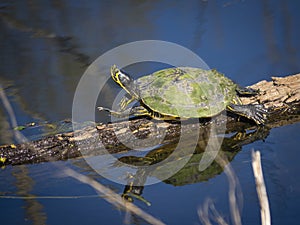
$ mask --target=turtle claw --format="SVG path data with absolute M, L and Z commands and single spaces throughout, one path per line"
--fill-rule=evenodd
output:
M 254 120 L 256 124 L 260 125 L 264 125 L 265 121 L 266 122 L 268 111 L 263 105 L 257 104 L 250 104 L 246 105 L 230 105 L 230 110 L 240 115 L 248 118 Z
M 251 112 L 252 112 L 250 116 L 251 120 L 252 119 L 258 124 L 264 125 L 265 121 L 266 122 L 268 110 L 262 105 L 256 104 L 258 105 L 250 105 L 248 106 L 252 106 Z
M 103 107 L 98 107 L 96 108 L 100 111 L 104 111 L 111 112 L 111 110 L 107 108 Z
M 105 111 L 109 113 L 109 114 L 114 116 L 117 117 L 122 118 L 126 116 L 128 112 L 126 111 L 115 111 L 111 109 L 103 107 L 98 107 L 96 108 L 100 111 Z

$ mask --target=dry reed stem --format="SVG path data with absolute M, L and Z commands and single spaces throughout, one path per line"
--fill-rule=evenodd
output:
M 223 168 L 224 172 L 227 177 L 229 185 L 229 189 L 228 194 L 230 206 L 231 218 L 233 224 L 237 225 L 241 225 L 241 219 L 239 205 L 242 205 L 242 195 L 239 182 L 234 172 L 225 155 L 219 152 L 215 159 L 216 162 Z M 212 201 L 208 199 L 201 208 L 198 209 L 198 214 L 199 218 L 203 224 L 208 225 L 212 225 L 210 218 L 212 218 L 217 224 L 222 225 L 227 225 L 227 223 L 216 209 Z
M 205 202 L 202 207 L 198 209 L 198 214 L 199 218 L 204 225 L 212 225 L 211 221 L 210 220 L 210 216 L 217 224 L 222 225 L 228 225 L 228 224 L 224 219 L 221 214 L 217 211 L 213 202 L 210 198 L 209 198 L 205 200 Z
M 104 199 L 113 205 L 117 207 L 124 207 L 126 210 L 139 216 L 149 223 L 152 224 L 157 225 L 161 225 L 165 224 L 151 215 L 145 212 L 138 207 L 133 204 L 129 202 L 124 201 L 121 197 L 121 196 L 115 193 L 110 189 L 101 184 L 94 180 L 71 169 L 65 169 L 64 171 L 67 175 L 76 179 L 81 182 L 89 185 L 99 192 L 104 195 L 103 199 Z
M 235 174 L 232 168 L 225 155 L 223 154 L 219 154 L 216 158 L 217 163 L 223 168 L 228 180 L 229 186 L 229 191 L 228 191 L 230 207 L 231 217 L 233 224 L 237 225 L 241 225 L 241 219 L 239 207 L 238 202 L 238 200 L 242 201 L 242 194 L 240 190 L 240 185 L 236 175 Z
M 13 128 L 17 127 L 17 121 L 15 115 L 15 114 L 4 91 L 2 86 L 0 84 L 0 99 L 1 99 L 5 109 L 6 109 L 7 113 L 8 113 L 11 124 L 11 125 Z M 28 141 L 26 137 L 25 137 L 17 130 L 12 130 L 14 131 L 14 135 L 17 141 L 21 142 L 25 142 Z
M 271 219 L 269 205 L 267 193 L 266 188 L 264 181 L 261 163 L 260 151 L 252 151 L 252 164 L 254 176 L 255 177 L 256 187 L 257 192 L 261 210 L 260 209 L 261 215 L 261 221 L 262 225 L 271 225 Z
M 139 216 L 149 223 L 156 225 L 164 225 L 164 223 L 152 216 L 133 204 L 128 202 L 125 202 L 119 195 L 115 193 L 110 189 L 104 186 L 92 179 L 73 170 L 68 168 L 69 169 L 64 169 L 65 174 L 91 186 L 96 190 L 103 194 L 104 194 L 103 198 L 113 205 L 118 206 L 122 206 L 128 211 L 133 213 Z M 17 127 L 17 122 L 14 111 L 11 106 L 1 85 L 0 86 L 0 98 L 2 101 L 5 108 L 6 109 L 13 127 Z M 14 131 L 15 138 L 20 142 L 29 141 L 19 131 L 15 130 Z

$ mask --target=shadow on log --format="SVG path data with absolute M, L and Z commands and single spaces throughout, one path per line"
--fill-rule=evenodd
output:
M 139 148 L 157 145 L 164 146 L 176 142 L 182 133 L 186 134 L 193 133 L 195 128 L 203 130 L 199 133 L 209 132 L 212 125 L 216 128 L 216 134 L 224 132 L 222 127 L 226 126 L 226 133 L 239 132 L 248 129 L 255 129 L 256 125 L 251 121 L 234 115 L 222 113 L 220 116 L 210 119 L 189 120 L 185 122 L 169 122 L 150 120 L 147 118 L 136 118 L 132 120 L 119 122 L 112 124 L 99 124 L 81 125 L 82 127 L 74 132 L 69 132 L 53 135 L 37 140 L 20 144 L 15 144 L 0 146 L 0 158 L 3 165 L 14 165 L 61 160 L 66 160 L 71 158 L 80 157 L 82 152 L 86 155 L 93 155 L 118 153 L 131 150 L 127 146 L 134 148 Z M 255 103 L 263 104 L 269 110 L 269 116 L 265 126 L 268 129 L 298 122 L 300 121 L 300 74 L 280 78 L 274 76 L 271 81 L 261 81 L 251 86 L 250 88 L 259 89 L 260 93 L 252 98 L 240 98 L 244 104 Z M 142 142 L 142 146 L 136 145 Z M 136 139 L 143 140 L 137 142 Z

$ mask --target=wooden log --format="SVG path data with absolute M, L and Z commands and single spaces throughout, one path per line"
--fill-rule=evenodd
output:
M 213 120 L 207 119 L 202 119 L 195 121 L 188 121 L 181 123 L 177 121 L 170 122 L 158 121 L 147 118 L 138 118 L 128 121 L 117 122 L 113 124 L 97 124 L 85 126 L 81 129 L 75 131 L 53 135 L 41 139 L 20 144 L 12 144 L 0 146 L 0 160 L 3 165 L 12 165 L 60 160 L 64 160 L 81 156 L 82 151 L 89 155 L 101 154 L 102 150 L 106 150 L 110 153 L 116 153 L 131 150 L 126 146 L 128 142 L 135 147 L 144 147 L 142 146 L 134 146 L 136 138 L 145 140 L 142 144 L 149 146 L 155 143 L 155 140 L 163 140 L 159 144 L 164 145 L 178 140 L 182 132 L 188 134 L 193 133 L 195 128 L 202 129 L 201 134 L 209 133 L 210 129 L 213 123 L 217 131 L 223 132 L 224 123 L 226 123 L 227 133 L 239 131 L 249 128 L 254 128 L 257 126 L 251 121 L 228 113 L 225 120 L 223 116 L 217 116 Z M 249 87 L 261 90 L 258 95 L 248 98 L 240 98 L 244 104 L 262 104 L 268 109 L 269 113 L 268 120 L 265 125 L 268 129 L 298 122 L 300 121 L 300 74 L 283 77 L 272 77 L 272 81 L 261 81 Z

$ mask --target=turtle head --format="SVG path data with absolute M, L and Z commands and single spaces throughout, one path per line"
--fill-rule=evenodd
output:
M 111 68 L 111 75 L 114 81 L 120 85 L 124 90 L 132 96 L 137 96 L 135 84 L 133 79 L 126 73 L 118 68 L 116 67 L 118 66 L 114 65 Z

